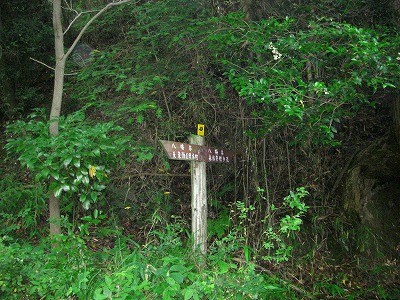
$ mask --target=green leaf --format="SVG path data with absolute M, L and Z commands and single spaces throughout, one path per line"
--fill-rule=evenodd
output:
M 84 176 L 83 175 L 82 182 L 84 185 L 89 185 L 90 180 L 88 175 Z M 85 174 L 87 174 L 86 171 Z
M 64 167 L 67 167 L 71 162 L 73 158 L 71 157 L 67 157 L 69 158 L 66 158 L 63 162 Z
M 125 82 L 123 81 L 119 83 L 117 88 L 116 91 L 118 91 L 118 92 L 122 90 L 125 84 Z
M 59 187 L 55 189 L 54 192 L 54 196 L 57 198 L 59 198 L 61 195 L 63 189 L 61 188 L 63 187 Z
M 79 159 L 74 159 L 74 163 L 73 163 L 76 168 L 80 168 L 81 164 L 81 160 Z
M 137 155 L 138 156 L 137 159 L 138 162 L 147 161 L 151 160 L 153 157 L 153 153 L 147 152 L 138 152 Z
M 230 267 L 230 264 L 227 263 L 221 260 L 220 259 L 217 263 L 219 267 L 220 271 L 219 270 L 218 274 L 223 274 L 228 272 Z
M 173 272 L 183 272 L 187 271 L 187 268 L 185 266 L 181 265 L 173 265 L 172 267 L 171 265 L 170 271 Z
M 96 202 L 97 201 L 98 193 L 96 192 L 92 192 L 91 191 L 90 196 L 93 202 Z
M 384 88 L 388 87 L 395 88 L 396 88 L 396 86 L 390 83 L 385 83 L 381 86 Z
M 92 151 L 94 155 L 99 157 L 100 155 L 100 148 L 96 148 L 93 150 Z
M 265 285 L 264 288 L 268 290 L 281 290 L 283 289 L 279 287 L 274 285 Z
M 54 172 L 50 172 L 51 177 L 55 179 L 54 180 L 58 181 L 60 177 L 59 174 L 60 173 Z
M 190 287 L 189 287 L 185 289 L 184 296 L 184 300 L 188 300 L 192 298 L 195 300 L 200 298 L 199 297 L 197 290 Z
M 184 280 L 186 276 L 183 274 L 179 272 L 170 272 L 170 277 L 174 279 L 176 283 L 177 282 L 179 284 L 183 283 Z
M 67 192 L 71 190 L 71 187 L 68 185 L 63 185 L 61 188 L 62 190 Z
M 124 160 L 122 159 L 121 158 L 119 165 L 120 163 L 120 167 L 124 168 L 125 166 L 126 165 Z
M 82 203 L 83 208 L 86 210 L 88 210 L 90 207 L 90 201 L 86 201 Z

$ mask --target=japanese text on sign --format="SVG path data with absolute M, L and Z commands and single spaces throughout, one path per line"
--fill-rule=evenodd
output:
M 198 145 L 161 140 L 160 142 L 163 146 L 165 151 L 170 159 L 179 160 L 199 161 L 206 162 L 228 163 L 232 161 L 234 156 L 233 152 L 223 149 L 219 149 L 206 146 L 202 146 Z

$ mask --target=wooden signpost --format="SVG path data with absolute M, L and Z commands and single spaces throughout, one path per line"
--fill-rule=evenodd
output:
M 206 163 L 228 163 L 233 161 L 234 155 L 232 151 L 205 146 L 204 135 L 204 125 L 199 124 L 198 129 L 197 136 L 191 136 L 189 139 L 189 144 L 185 143 L 170 141 L 160 140 L 164 150 L 170 159 L 175 160 L 185 160 L 191 162 L 191 197 L 192 219 L 192 235 L 194 240 L 193 245 L 195 251 L 199 249 L 204 256 L 207 251 L 207 196 L 206 173 Z

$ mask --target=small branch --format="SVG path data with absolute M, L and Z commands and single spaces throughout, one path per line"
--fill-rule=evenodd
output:
M 98 10 L 87 11 L 78 13 L 77 11 L 73 10 L 76 14 L 75 18 L 72 20 L 64 32 L 64 35 L 68 32 L 71 27 L 75 22 L 81 15 L 91 13 L 98 12 Z
M 31 57 L 30 58 L 30 59 L 42 65 L 43 65 L 48 68 L 54 71 L 55 71 L 55 68 L 52 67 L 42 62 Z M 78 74 L 79 73 L 68 73 L 63 75 L 67 76 L 74 76 Z
M 65 35 L 69 30 L 70 28 L 73 24 L 82 14 L 82 12 L 78 13 L 77 12 L 77 16 L 75 16 L 75 17 L 71 22 L 66 29 L 63 34 Z
M 52 70 L 55 71 L 55 68 L 52 67 L 46 64 L 31 57 L 30 58 L 30 59 L 42 65 L 43 65 Z
M 66 59 L 71 53 L 77 44 L 80 40 L 84 33 L 91 24 L 101 15 L 107 10 L 113 6 L 119 5 L 130 2 L 133 0 L 123 0 L 116 2 L 112 2 L 108 4 L 103 8 L 87 22 L 78 35 L 71 46 L 68 50 L 64 55 L 64 59 Z

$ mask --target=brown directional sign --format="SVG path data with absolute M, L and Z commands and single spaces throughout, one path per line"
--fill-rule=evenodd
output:
M 161 143 L 166 153 L 170 159 L 175 160 L 198 161 L 205 162 L 228 163 L 233 161 L 234 156 L 233 152 L 225 149 L 221 149 L 204 146 L 197 145 L 171 141 L 160 140 Z

